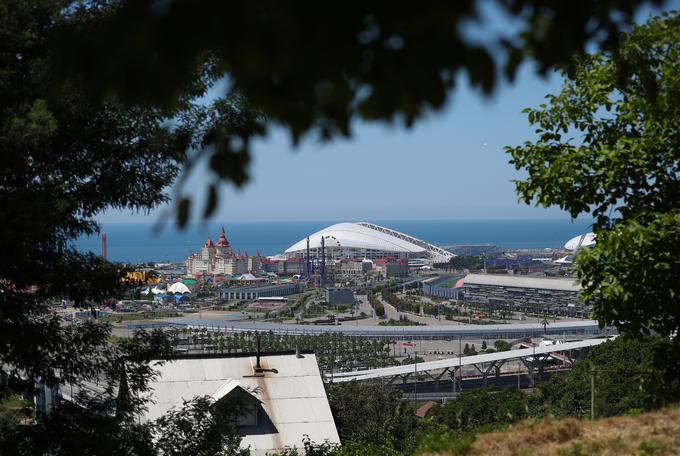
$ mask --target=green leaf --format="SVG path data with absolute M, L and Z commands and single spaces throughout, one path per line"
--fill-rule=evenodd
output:
M 177 221 L 178 225 L 182 228 L 186 226 L 189 217 L 190 209 L 191 202 L 189 198 L 184 197 L 180 201 L 177 206 Z
M 218 190 L 216 184 L 209 185 L 208 197 L 204 213 L 204 219 L 206 219 L 212 215 L 215 210 L 217 206 L 218 196 Z

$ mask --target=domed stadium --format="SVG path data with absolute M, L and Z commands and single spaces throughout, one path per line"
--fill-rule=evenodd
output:
M 573 262 L 573 258 L 575 254 L 579 249 L 593 247 L 596 243 L 596 237 L 595 233 L 589 232 L 574 237 L 565 243 L 564 248 L 570 252 L 569 254 L 555 261 L 554 263 L 564 265 L 571 265 Z
M 441 248 L 403 233 L 381 226 L 365 222 L 356 222 L 352 223 L 339 223 L 328 227 L 312 234 L 289 247 L 284 254 L 287 258 L 304 258 L 306 254 L 308 241 L 310 254 L 312 258 L 321 256 L 322 240 L 326 258 L 339 259 L 347 258 L 358 259 L 402 258 L 411 259 L 426 259 L 434 263 L 447 262 L 455 255 Z

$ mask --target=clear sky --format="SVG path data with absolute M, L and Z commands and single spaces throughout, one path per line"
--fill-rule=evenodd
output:
M 244 188 L 222 187 L 220 208 L 215 219 L 229 221 L 285 220 L 507 218 L 564 217 L 560 211 L 540 209 L 518 204 L 511 180 L 522 176 L 508 163 L 508 157 L 501 148 L 506 145 L 517 145 L 533 136 L 522 108 L 539 105 L 546 93 L 557 93 L 562 79 L 557 75 L 543 80 L 525 66 L 513 85 L 503 84 L 492 97 L 486 98 L 468 87 L 465 76 L 454 93 L 451 103 L 444 111 L 432 114 L 409 131 L 398 125 L 364 124 L 355 125 L 352 139 L 323 144 L 309 139 L 294 149 L 286 132 L 277 129 L 266 139 L 255 143 L 250 170 L 251 180 Z M 112 211 L 100 217 L 101 222 L 130 222 L 155 221 L 154 215 Z M 199 199 L 205 188 L 205 171 L 198 171 L 190 181 Z
M 557 73 L 544 78 L 537 76 L 529 64 L 524 64 L 513 84 L 502 82 L 489 99 L 469 87 L 465 75 L 461 75 L 451 101 L 445 110 L 434 113 L 411 129 L 379 124 L 356 124 L 352 139 L 323 144 L 308 139 L 295 149 L 286 133 L 276 129 L 265 139 L 255 143 L 250 171 L 251 181 L 242 189 L 223 186 L 219 211 L 213 219 L 227 222 L 271 220 L 447 219 L 468 218 L 568 218 L 567 214 L 555 208 L 545 209 L 518 203 L 512 180 L 523 176 L 509 164 L 503 146 L 516 145 L 535 137 L 522 110 L 542 103 L 546 94 L 558 92 L 563 79 Z M 158 215 L 111 211 L 98 218 L 102 222 L 154 222 Z M 199 204 L 206 185 L 206 172 L 198 171 L 190 181 Z M 640 15 L 643 21 L 650 13 L 644 10 Z

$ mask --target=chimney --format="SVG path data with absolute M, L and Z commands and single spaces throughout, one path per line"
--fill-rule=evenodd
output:
M 104 232 L 102 232 L 102 257 L 105 262 L 107 258 L 107 240 L 106 233 Z
M 255 372 L 257 373 L 262 371 L 261 362 L 260 363 L 261 351 L 261 346 L 259 333 L 256 337 L 256 344 L 257 342 L 256 349 L 256 361 Z

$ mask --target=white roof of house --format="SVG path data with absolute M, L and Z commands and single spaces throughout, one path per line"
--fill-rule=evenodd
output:
M 368 249 L 399 253 L 427 253 L 431 256 L 441 257 L 442 261 L 446 261 L 454 255 L 447 251 L 421 240 L 388 228 L 365 222 L 358 222 L 352 223 L 344 222 L 330 226 L 310 235 L 309 240 L 310 248 L 316 249 L 321 247 L 321 241 L 323 237 L 326 248 L 349 248 Z M 286 253 L 305 251 L 307 246 L 307 237 L 287 248 Z
M 561 278 L 533 277 L 529 276 L 498 275 L 483 274 L 468 274 L 464 279 L 464 285 L 486 285 L 510 287 L 521 288 L 532 288 L 549 290 L 568 291 L 572 291 L 576 292 L 580 291 L 580 284 L 575 279 Z
M 250 273 L 244 273 L 246 274 L 242 274 L 238 279 L 238 280 L 245 281 L 253 281 L 264 280 L 262 279 L 257 277 Z
M 243 447 L 250 446 L 252 454 L 261 455 L 278 451 L 287 446 L 302 448 L 302 437 L 307 433 L 312 441 L 319 443 L 326 441 L 339 444 L 339 439 L 314 354 L 304 354 L 301 358 L 291 355 L 261 356 L 261 367 L 277 371 L 265 371 L 263 377 L 253 377 L 256 357 L 236 357 L 201 359 L 180 359 L 166 363 L 157 368 L 159 375 L 151 384 L 149 393 L 156 402 L 149 405 L 143 420 L 153 420 L 164 414 L 173 407 L 181 407 L 183 400 L 189 400 L 194 397 L 206 395 L 218 400 L 237 387 L 245 389 L 262 402 L 262 408 L 268 419 L 259 421 L 258 426 L 240 428 Z

